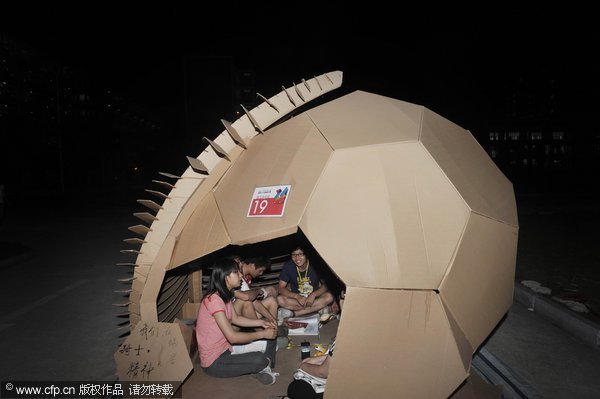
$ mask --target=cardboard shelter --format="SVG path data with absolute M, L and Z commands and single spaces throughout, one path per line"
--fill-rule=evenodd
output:
M 336 71 L 304 82 L 271 98 L 232 124 L 225 123 L 226 130 L 199 155 L 174 185 L 157 212 L 135 263 L 135 277 L 129 304 L 131 322 L 164 320 L 157 304 L 166 271 L 232 244 L 243 245 L 290 235 L 300 228 L 317 252 L 347 286 L 345 307 L 338 331 L 336 351 L 327 385 L 326 398 L 377 397 L 446 398 L 467 378 L 472 356 L 512 304 L 518 225 L 513 187 L 469 132 L 425 107 L 359 90 L 309 110 L 267 130 L 283 114 L 341 84 L 342 72 Z

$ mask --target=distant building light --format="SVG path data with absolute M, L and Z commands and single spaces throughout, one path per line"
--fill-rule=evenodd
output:
M 552 135 L 553 140 L 563 140 L 564 138 L 564 132 L 560 131 L 554 131 L 553 130 Z
M 542 132 L 531 132 L 531 140 L 542 140 Z
M 520 132 L 508 132 L 508 136 L 510 140 L 515 141 L 519 140 L 520 136 Z
M 492 141 L 498 141 L 499 139 L 499 133 L 497 132 L 489 132 L 489 140 Z

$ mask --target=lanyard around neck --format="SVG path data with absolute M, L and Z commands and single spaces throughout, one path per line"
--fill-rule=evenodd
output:
M 304 280 L 306 280 L 308 272 L 309 266 L 309 262 L 307 259 L 307 266 L 305 271 L 304 272 L 304 279 L 302 279 L 302 276 L 299 271 L 298 266 L 296 266 L 298 277 L 301 281 Z

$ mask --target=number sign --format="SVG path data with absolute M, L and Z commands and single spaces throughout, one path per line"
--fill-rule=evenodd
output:
M 280 186 L 259 187 L 255 188 L 248 211 L 247 217 L 279 217 L 283 216 L 285 207 L 290 191 L 291 185 L 278 185 Z

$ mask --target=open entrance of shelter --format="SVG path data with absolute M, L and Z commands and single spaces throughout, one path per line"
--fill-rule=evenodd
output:
M 270 286 L 277 287 L 281 271 L 285 263 L 292 260 L 292 252 L 299 247 L 305 254 L 309 264 L 309 269 L 314 268 L 320 278 L 324 281 L 332 295 L 337 299 L 345 287 L 344 283 L 328 265 L 299 229 L 298 233 L 267 241 L 241 246 L 231 245 L 172 271 L 181 273 L 180 269 L 185 269 L 185 273 L 190 273 L 200 270 L 202 271 L 202 288 L 205 289 L 209 279 L 211 267 L 217 259 L 224 257 L 233 257 L 238 256 L 244 258 L 264 257 L 270 259 L 271 267 L 261 276 L 252 281 L 252 288 Z
M 160 309 L 167 299 L 183 295 L 188 298 L 177 315 L 192 333 L 195 325 L 196 317 L 202 296 L 207 289 L 213 266 L 218 259 L 239 257 L 243 260 L 263 257 L 270 260 L 270 266 L 263 274 L 248 281 L 253 289 L 273 287 L 276 293 L 284 265 L 293 266 L 295 271 L 304 267 L 295 268 L 301 261 L 294 262 L 293 258 L 306 258 L 308 269 L 313 268 L 321 280 L 326 286 L 335 302 L 319 312 L 304 314 L 300 310 L 299 315 L 284 313 L 286 323 L 279 320 L 275 371 L 280 374 L 275 384 L 267 386 L 257 384 L 256 379 L 249 375 L 225 379 L 208 376 L 200 367 L 195 334 L 191 334 L 189 349 L 194 365 L 194 371 L 188 377 L 183 385 L 184 397 L 200 391 L 204 395 L 214 392 L 218 397 L 226 397 L 223 392 L 230 392 L 232 397 L 235 393 L 243 392 L 249 397 L 263 397 L 270 395 L 282 395 L 286 393 L 288 384 L 292 381 L 303 357 L 308 356 L 326 356 L 327 350 L 335 338 L 339 323 L 339 297 L 346 285 L 327 264 L 300 231 L 295 234 L 263 242 L 241 246 L 232 245 L 182 266 L 168 272 L 163 282 L 157 305 Z M 302 321 L 302 317 L 318 320 L 316 332 L 307 327 L 297 327 L 293 321 Z M 308 274 L 305 267 L 297 282 L 301 284 Z

